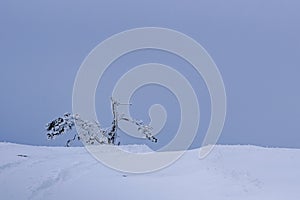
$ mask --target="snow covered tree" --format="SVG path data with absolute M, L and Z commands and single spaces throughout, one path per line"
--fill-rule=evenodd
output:
M 70 146 L 71 142 L 77 139 L 82 141 L 86 144 L 106 144 L 119 145 L 120 142 L 117 143 L 117 132 L 119 129 L 118 125 L 119 121 L 123 120 L 136 125 L 138 131 L 142 134 L 148 139 L 153 142 L 157 142 L 157 138 L 152 135 L 152 127 L 144 124 L 142 120 L 135 120 L 118 113 L 118 106 L 123 105 L 132 105 L 130 104 L 122 104 L 111 98 L 112 106 L 113 117 L 113 121 L 111 127 L 106 128 L 102 128 L 98 122 L 92 122 L 81 119 L 79 114 L 74 114 L 66 113 L 61 117 L 55 119 L 46 125 L 47 135 L 48 139 L 54 139 L 56 136 L 61 135 L 73 129 L 77 124 L 77 134 L 75 134 L 73 138 L 67 141 L 66 146 Z

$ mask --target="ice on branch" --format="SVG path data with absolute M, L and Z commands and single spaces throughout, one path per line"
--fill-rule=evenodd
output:
M 76 124 L 77 132 L 72 139 L 69 139 L 66 144 L 67 147 L 76 139 L 80 140 L 86 144 L 107 144 L 118 145 L 121 143 L 117 141 L 117 132 L 119 129 L 118 123 L 123 120 L 133 124 L 136 125 L 138 131 L 148 139 L 153 142 L 157 142 L 157 138 L 152 135 L 152 127 L 143 123 L 143 121 L 139 120 L 132 119 L 128 117 L 118 113 L 118 106 L 127 106 L 132 104 L 122 104 L 115 100 L 111 98 L 111 103 L 113 115 L 113 121 L 111 127 L 102 128 L 98 122 L 94 121 L 93 122 L 82 119 L 79 114 L 74 114 L 66 113 L 61 117 L 57 118 L 46 125 L 47 135 L 48 139 L 54 139 L 56 136 L 64 134 L 69 131 L 73 129 Z

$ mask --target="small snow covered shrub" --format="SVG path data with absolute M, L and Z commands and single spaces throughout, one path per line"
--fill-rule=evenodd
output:
M 67 141 L 66 146 L 70 146 L 71 142 L 77 139 L 80 140 L 86 144 L 107 144 L 118 145 L 121 143 L 116 141 L 119 121 L 123 120 L 136 125 L 138 131 L 142 134 L 148 139 L 153 142 L 157 142 L 157 138 L 152 135 L 152 127 L 144 124 L 142 120 L 137 120 L 126 117 L 123 114 L 119 115 L 117 110 L 118 106 L 123 105 L 131 105 L 129 104 L 122 104 L 112 99 L 111 98 L 112 105 L 113 119 L 112 126 L 107 128 L 102 128 L 98 122 L 92 122 L 81 119 L 79 114 L 66 113 L 62 116 L 46 124 L 46 128 L 47 134 L 48 139 L 53 139 L 57 136 L 65 133 L 77 126 L 77 134 L 75 134 L 73 138 Z

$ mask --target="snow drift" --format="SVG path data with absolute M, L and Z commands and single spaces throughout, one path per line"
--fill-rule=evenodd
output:
M 216 146 L 209 156 L 202 160 L 198 160 L 198 150 L 190 150 L 180 159 L 169 167 L 154 173 L 137 175 L 118 172 L 106 167 L 95 159 L 82 147 L 50 147 L 30 146 L 7 143 L 0 143 L 0 200 L 45 199 L 95 199 L 99 200 L 138 199 L 148 200 L 175 199 L 214 199 L 218 200 L 227 199 L 256 199 L 273 200 L 292 199 L 296 200 L 300 199 L 300 150 L 294 149 L 266 148 L 251 146 Z M 121 148 L 135 152 L 145 152 L 150 151 L 146 146 L 134 145 Z

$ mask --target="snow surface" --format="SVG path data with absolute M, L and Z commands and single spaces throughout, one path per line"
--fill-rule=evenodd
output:
M 7 143 L 0 143 L 0 200 L 44 199 L 70 199 L 127 200 L 139 199 L 143 200 L 180 199 L 204 199 L 217 200 L 228 199 L 233 200 L 237 199 L 278 200 L 286 199 L 295 200 L 300 200 L 300 150 L 294 149 L 264 148 L 253 146 L 217 146 L 208 157 L 202 160 L 198 159 L 198 150 L 190 150 L 180 159 L 169 167 L 154 173 L 144 174 L 126 174 L 112 170 L 97 161 L 82 147 L 50 147 L 30 146 Z M 146 146 L 134 145 L 121 148 L 134 152 L 147 152 L 151 151 Z

